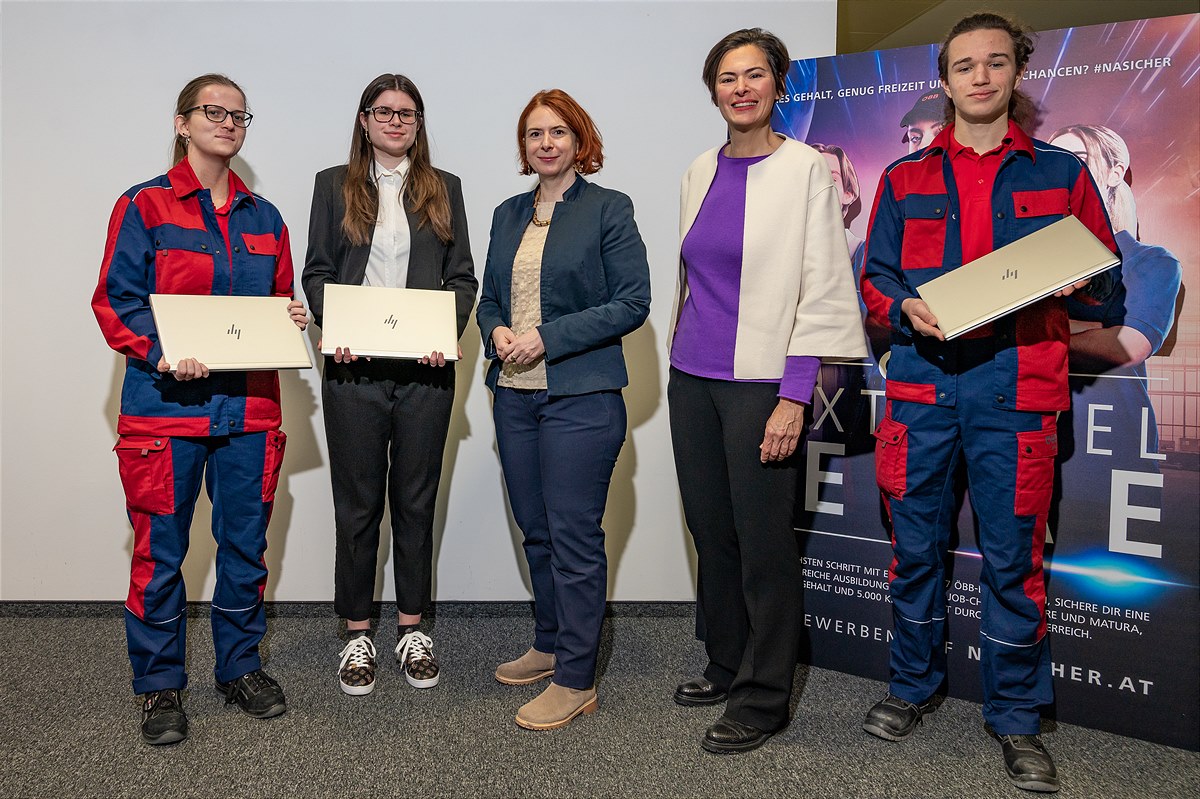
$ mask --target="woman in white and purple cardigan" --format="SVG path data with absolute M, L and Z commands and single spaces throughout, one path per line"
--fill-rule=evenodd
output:
M 704 64 L 703 78 L 729 129 L 729 142 L 696 158 L 682 180 L 680 272 L 668 342 L 671 365 L 668 393 L 673 446 L 685 516 L 698 553 L 698 627 L 710 661 L 702 676 L 678 685 L 673 699 L 684 706 L 728 703 L 724 714 L 707 730 L 701 746 L 716 753 L 749 751 L 788 724 L 792 681 L 802 629 L 800 554 L 793 525 L 801 440 L 822 357 L 853 358 L 866 356 L 857 299 L 844 237 L 839 196 L 824 157 L 811 148 L 772 131 L 769 121 L 790 63 L 786 48 L 777 37 L 758 28 L 733 32 L 712 48 Z

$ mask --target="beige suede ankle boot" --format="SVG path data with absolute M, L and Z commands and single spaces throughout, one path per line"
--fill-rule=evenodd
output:
M 525 654 L 515 660 L 500 664 L 495 673 L 496 680 L 506 685 L 527 685 L 553 675 L 555 666 L 555 656 L 551 653 L 544 653 L 531 648 Z
M 564 726 L 581 714 L 591 714 L 599 708 L 595 688 L 581 690 L 564 687 L 552 682 L 538 697 L 521 707 L 516 716 L 516 723 L 523 728 L 534 730 L 549 730 Z

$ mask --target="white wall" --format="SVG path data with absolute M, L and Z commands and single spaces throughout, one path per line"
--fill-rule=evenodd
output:
M 403 71 L 422 89 L 436 165 L 462 176 L 478 273 L 483 270 L 491 208 L 532 184 L 516 174 L 515 118 L 533 91 L 556 86 L 571 92 L 592 113 L 605 137 L 607 165 L 595 181 L 631 194 L 650 257 L 654 302 L 647 326 L 626 339 L 630 433 L 615 474 L 607 519 L 611 598 L 622 600 L 679 600 L 693 597 L 694 557 L 679 507 L 666 413 L 664 335 L 674 280 L 679 177 L 692 157 L 722 140 L 724 127 L 698 77 L 707 48 L 728 31 L 758 24 L 782 36 L 798 59 L 834 52 L 835 1 L 787 2 L 436 2 L 103 3 L 3 2 L 2 35 L 0 352 L 0 600 L 115 600 L 125 598 L 132 541 L 113 454 L 123 361 L 106 347 L 89 308 L 113 202 L 127 187 L 166 171 L 175 94 L 195 74 L 221 70 L 242 84 L 256 117 L 235 170 L 280 208 L 291 230 L 297 273 L 303 264 L 313 174 L 346 158 L 358 94 L 381 71 Z M 519 534 L 506 509 L 476 326 L 472 323 L 464 338 L 456 412 L 447 452 L 437 525 L 436 600 L 510 600 L 530 597 Z M 284 428 L 290 439 L 269 539 L 269 600 L 327 600 L 332 598 L 333 527 L 317 373 L 283 374 Z M 200 500 L 186 572 L 192 598 L 209 597 L 214 577 L 207 500 Z M 393 598 L 390 571 L 381 562 L 381 595 Z

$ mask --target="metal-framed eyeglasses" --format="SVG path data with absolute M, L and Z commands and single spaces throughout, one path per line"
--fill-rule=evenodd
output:
M 408 125 L 412 125 L 423 116 L 422 112 L 414 109 L 405 108 L 401 109 L 395 109 L 385 106 L 365 107 L 362 112 L 371 114 L 378 123 L 385 124 L 390 123 L 394 117 L 398 116 L 401 122 Z
M 209 121 L 216 123 L 223 123 L 227 117 L 231 117 L 235 126 L 242 128 L 248 128 L 253 118 L 253 114 L 243 111 L 230 111 L 222 106 L 211 104 L 204 104 L 195 106 L 184 110 L 181 115 L 185 116 L 197 110 L 202 110 Z

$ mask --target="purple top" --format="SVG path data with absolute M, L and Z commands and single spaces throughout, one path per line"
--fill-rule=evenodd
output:
M 716 173 L 695 220 L 682 244 L 682 257 L 686 266 L 689 293 L 680 312 L 670 355 L 671 365 L 682 372 L 701 377 L 733 381 L 736 337 L 745 227 L 747 168 L 767 157 L 732 158 L 724 155 L 723 149 L 718 152 Z M 787 356 L 782 380 L 744 380 L 740 382 L 780 382 L 780 396 L 803 403 L 810 403 L 821 361 L 815 356 Z

